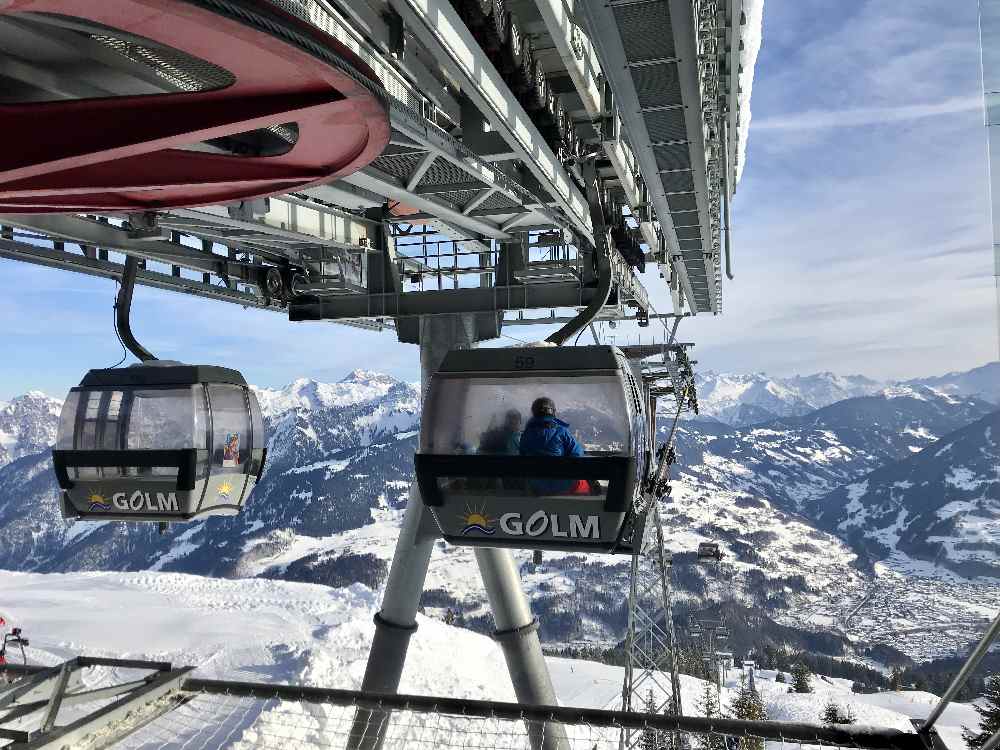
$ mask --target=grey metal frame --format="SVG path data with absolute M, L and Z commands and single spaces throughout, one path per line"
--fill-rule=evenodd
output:
M 463 91 L 478 107 L 496 133 L 500 133 L 515 154 L 525 163 L 553 201 L 559 206 L 574 229 L 589 240 L 593 240 L 586 201 L 529 117 L 448 0 L 389 0 L 392 6 L 425 47 L 437 56 L 441 63 L 460 84 Z
M 54 667 L 44 668 L 9 666 L 7 671 L 26 675 L 0 694 L 0 738 L 12 741 L 4 747 L 8 750 L 37 750 L 69 747 L 80 748 L 108 747 L 187 700 L 179 691 L 183 681 L 195 667 L 173 668 L 169 663 L 105 658 L 77 657 Z M 142 678 L 102 688 L 85 690 L 69 689 L 71 681 L 81 669 L 94 666 L 102 666 L 144 670 L 150 672 Z M 66 724 L 57 724 L 60 711 L 65 706 L 102 701 L 115 699 Z M 15 721 L 37 723 L 37 728 L 14 729 L 2 726 Z
M 916 733 L 861 725 L 821 725 L 799 722 L 742 720 L 680 716 L 547 705 L 476 700 L 436 696 L 393 694 L 303 686 L 193 678 L 192 667 L 173 668 L 170 664 L 144 661 L 80 657 L 67 663 L 80 667 L 101 665 L 150 670 L 154 673 L 142 680 L 88 692 L 67 693 L 63 698 L 64 706 L 102 693 L 103 697 L 124 696 L 111 705 L 78 720 L 59 734 L 36 734 L 31 740 L 18 736 L 9 748 L 53 748 L 81 742 L 88 733 L 101 732 L 103 748 L 202 694 L 355 707 L 383 714 L 395 710 L 463 717 L 523 721 L 536 726 L 549 723 L 641 731 L 651 729 L 662 731 L 720 735 L 878 750 L 928 750 L 923 738 Z M 25 686 L 33 674 L 58 675 L 60 668 L 11 666 L 9 672 L 30 676 L 15 683 L 14 687 Z M 49 701 L 35 701 L 35 708 L 44 707 Z M 12 732 L 4 732 L 0 737 L 9 738 Z

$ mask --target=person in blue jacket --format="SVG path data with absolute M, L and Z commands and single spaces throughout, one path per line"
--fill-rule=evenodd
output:
M 570 424 L 556 417 L 556 406 L 553 400 L 547 397 L 539 397 L 531 405 L 532 418 L 527 422 L 521 436 L 519 446 L 521 456 L 570 456 L 581 457 L 585 454 L 583 448 L 570 431 Z M 566 494 L 578 483 L 574 480 L 550 480 L 534 479 L 529 484 L 532 490 L 539 494 Z

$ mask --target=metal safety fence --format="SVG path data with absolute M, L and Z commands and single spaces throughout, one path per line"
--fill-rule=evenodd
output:
M 761 739 L 779 743 L 791 750 L 799 746 L 828 746 L 882 750 L 928 750 L 924 735 L 894 729 L 853 725 L 825 725 L 778 721 L 752 721 L 512 703 L 431 696 L 383 695 L 357 691 L 193 678 L 191 667 L 176 668 L 164 663 L 79 657 L 56 667 L 19 669 L 12 684 L 0 687 L 0 749 L 15 750 L 34 748 L 176 748 L 180 750 L 336 748 L 346 750 L 394 750 L 398 748 L 481 748 L 547 750 L 611 750 L 619 747 L 626 730 L 642 732 L 648 748 L 670 747 L 679 734 L 689 736 L 691 746 L 699 746 L 706 735 L 728 736 L 727 747 L 739 747 L 744 739 Z M 79 671 L 104 668 L 118 682 L 94 688 L 94 679 L 72 679 Z M 369 717 L 366 722 L 355 722 L 356 714 Z

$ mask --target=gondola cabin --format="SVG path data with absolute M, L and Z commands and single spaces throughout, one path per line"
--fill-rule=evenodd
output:
M 718 544 L 713 542 L 703 542 L 698 545 L 697 552 L 697 556 L 698 560 L 704 562 L 721 561 L 722 557 L 722 552 Z
M 454 544 L 588 552 L 629 553 L 640 543 L 646 515 L 633 511 L 648 470 L 649 446 L 643 392 L 622 352 L 609 346 L 455 350 L 449 353 L 431 380 L 423 411 L 420 449 L 414 460 L 420 492 L 445 539 Z
M 263 419 L 257 399 L 240 373 L 223 367 L 183 365 L 175 362 L 154 361 L 123 368 L 91 370 L 69 394 L 62 410 L 53 462 L 62 494 L 63 517 L 80 519 L 167 522 L 187 521 L 209 515 L 235 515 L 240 511 L 262 472 L 265 456 Z

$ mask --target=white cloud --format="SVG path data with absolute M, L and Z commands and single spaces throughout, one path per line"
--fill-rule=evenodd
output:
M 866 126 L 895 123 L 964 112 L 983 110 L 982 96 L 962 96 L 931 103 L 881 107 L 866 107 L 832 110 L 816 109 L 765 118 L 754 118 L 752 133 L 769 130 L 809 130 Z

